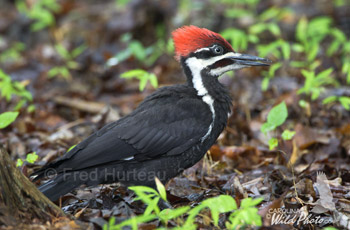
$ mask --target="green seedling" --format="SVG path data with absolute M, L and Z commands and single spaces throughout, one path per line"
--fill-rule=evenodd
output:
M 275 63 L 271 65 L 268 71 L 263 71 L 262 74 L 264 77 L 261 84 L 261 89 L 264 91 L 266 91 L 268 88 L 270 80 L 275 76 L 275 72 L 282 66 L 282 63 Z
M 139 80 L 139 90 L 142 91 L 144 90 L 148 82 L 155 88 L 159 87 L 158 86 L 158 81 L 156 76 L 152 73 L 148 73 L 147 71 L 140 69 L 134 69 L 136 70 L 131 70 L 126 72 L 121 75 L 122 78 L 128 79 L 135 78 Z
M 350 110 L 350 97 L 344 96 L 330 96 L 326 98 L 321 102 L 324 104 L 328 104 L 339 101 L 340 103 L 346 110 Z
M 221 35 L 227 40 L 231 43 L 234 50 L 246 51 L 248 47 L 248 43 L 257 43 L 259 40 L 257 36 L 252 34 L 248 34 L 244 31 L 239 29 L 234 28 L 230 28 L 221 32 Z
M 0 69 L 0 97 L 6 99 L 7 102 L 14 100 L 12 99 L 16 99 L 17 103 L 14 109 L 14 110 L 18 110 L 28 103 L 32 102 L 33 98 L 32 99 L 32 94 L 25 88 L 27 83 L 25 82 L 13 81 L 10 76 L 5 73 Z M 27 108 L 29 112 L 31 112 L 36 108 L 32 105 L 31 105 Z
M 258 210 L 255 206 L 260 203 L 263 199 L 256 199 L 254 200 L 250 198 L 242 199 L 241 206 L 238 210 L 237 205 L 234 199 L 228 195 L 221 195 L 217 197 L 208 198 L 194 208 L 188 206 L 184 206 L 173 209 L 165 209 L 161 211 L 158 205 L 159 200 L 162 199 L 166 202 L 166 193 L 165 188 L 158 179 L 156 179 L 157 191 L 151 188 L 143 186 L 128 187 L 135 192 L 136 196 L 135 200 L 140 200 L 148 206 L 143 214 L 143 215 L 133 217 L 118 224 L 115 223 L 115 218 L 113 217 L 110 219 L 108 224 L 104 225 L 103 230 L 118 230 L 128 226 L 134 230 L 138 229 L 139 224 L 145 223 L 159 219 L 163 224 L 165 226 L 158 229 L 170 229 L 166 226 L 171 219 L 179 225 L 172 229 L 196 229 L 195 219 L 205 210 L 209 208 L 214 226 L 218 226 L 219 220 L 219 214 L 223 213 L 232 212 L 226 224 L 228 229 L 235 229 L 239 226 L 244 226 L 248 225 L 255 226 L 261 226 L 261 218 L 258 214 Z M 185 215 L 187 218 L 185 221 Z
M 317 66 L 310 64 L 314 63 L 320 49 L 321 43 L 328 35 L 334 38 L 333 42 L 329 48 L 328 53 L 330 54 L 336 50 L 340 44 L 343 39 L 341 35 L 338 30 L 332 27 L 332 19 L 329 17 L 323 16 L 321 17 L 317 17 L 309 21 L 306 17 L 302 17 L 299 21 L 296 28 L 296 39 L 299 43 L 295 43 L 292 47 L 295 52 L 304 53 L 303 57 L 307 57 L 302 61 L 292 61 L 291 64 L 292 67 L 301 68 L 307 68 L 313 71 Z
M 23 43 L 19 42 L 15 42 L 12 46 L 5 50 L 0 53 L 0 63 L 4 63 L 4 64 L 20 62 L 21 61 L 23 57 L 21 53 L 21 52 L 25 50 L 25 46 Z
M 38 31 L 54 25 L 55 25 L 55 20 L 54 13 L 58 12 L 60 10 L 60 6 L 57 2 L 56 0 L 40 0 L 34 1 L 29 7 L 29 4 L 25 1 L 21 0 L 17 0 L 16 3 L 16 7 L 19 12 L 27 16 L 28 18 L 33 20 L 33 22 L 31 26 L 31 30 L 34 31 Z
M 121 41 L 126 44 L 127 44 L 127 48 L 123 50 L 118 53 L 113 57 L 107 60 L 106 65 L 109 66 L 113 66 L 117 65 L 126 60 L 132 57 L 136 58 L 141 63 L 148 67 L 153 65 L 157 61 L 161 55 L 165 53 L 169 54 L 169 55 L 173 53 L 174 49 L 173 43 L 171 39 L 166 40 L 162 39 L 163 35 L 160 35 L 165 31 L 159 27 L 160 29 L 157 30 L 157 34 L 158 40 L 152 45 L 147 47 L 143 46 L 143 45 L 140 41 L 131 39 L 131 35 L 127 33 L 122 36 Z
M 34 152 L 27 154 L 25 161 L 31 164 L 35 163 L 37 161 L 38 157 L 39 156 L 35 153 L 37 152 Z M 24 162 L 23 160 L 19 158 L 20 159 L 17 159 L 16 167 L 20 167 L 22 166 Z
M 246 198 L 242 200 L 242 201 L 239 209 L 231 214 L 228 219 L 230 220 L 226 223 L 226 227 L 229 229 L 238 229 L 238 227 L 242 226 L 247 227 L 247 225 L 254 226 L 262 226 L 262 220 L 261 216 L 259 216 L 257 207 L 255 206 L 262 202 L 263 199 L 261 198 L 254 199 L 250 198 Z
M 327 85 L 339 86 L 339 84 L 335 79 L 331 77 L 333 71 L 332 67 L 328 69 L 321 72 L 316 75 L 314 71 L 312 71 L 302 70 L 302 74 L 305 78 L 305 82 L 302 88 L 300 88 L 297 92 L 298 94 L 302 94 L 311 95 L 311 100 L 316 100 L 320 95 L 323 90 L 324 92 L 324 87 Z
M 220 3 L 225 5 L 226 7 L 225 6 L 224 16 L 227 18 L 237 18 L 248 17 L 252 17 L 256 15 L 256 7 L 260 0 L 249 0 L 245 1 L 233 0 L 219 0 Z M 216 2 L 215 0 L 215 4 L 218 4 L 217 0 Z
M 267 119 L 267 120 L 261 127 L 261 132 L 262 132 L 266 135 L 268 132 L 276 130 L 276 128 L 282 125 L 286 120 L 288 116 L 288 111 L 285 102 L 281 102 L 281 103 L 273 107 L 268 114 Z M 284 140 L 288 140 L 292 139 L 295 133 L 294 131 L 286 130 L 284 130 L 282 134 L 282 139 Z M 268 142 L 270 150 L 275 149 L 278 145 L 278 138 L 274 137 L 271 137 Z
M 49 78 L 55 77 L 56 76 L 60 76 L 66 79 L 71 79 L 71 70 L 74 70 L 79 68 L 79 63 L 75 61 L 75 57 L 76 58 L 87 49 L 86 45 L 84 44 L 77 47 L 70 52 L 62 45 L 58 43 L 55 47 L 56 52 L 60 55 L 61 59 L 62 59 L 63 65 L 53 67 L 47 73 Z

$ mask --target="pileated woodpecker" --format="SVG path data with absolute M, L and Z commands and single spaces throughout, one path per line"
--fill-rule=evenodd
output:
M 254 66 L 267 66 L 269 60 L 245 54 L 236 53 L 228 42 L 220 35 L 209 30 L 192 26 L 185 26 L 176 30 L 172 34 L 175 46 L 176 59 L 180 62 L 187 78 L 187 83 L 185 84 L 162 87 L 148 97 L 130 114 L 104 127 L 90 136 L 60 158 L 32 174 L 36 180 L 50 175 L 52 179 L 38 188 L 50 199 L 54 201 L 82 184 L 93 185 L 120 182 L 126 185 L 139 185 L 154 186 L 154 178 L 157 177 L 164 183 L 199 161 L 213 144 L 226 126 L 231 107 L 231 99 L 228 92 L 218 80 L 219 76 L 228 71 Z

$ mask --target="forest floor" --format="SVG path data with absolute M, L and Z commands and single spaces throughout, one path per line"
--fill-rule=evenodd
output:
M 263 218 L 263 229 L 320 229 L 334 223 L 339 229 L 350 227 L 350 112 L 339 103 L 323 104 L 321 100 L 333 95 L 350 97 L 350 91 L 339 64 L 340 52 L 328 57 L 321 46 L 316 58 L 320 64 L 316 72 L 334 68 L 333 78 L 340 83 L 335 87 L 325 87 L 318 100 L 311 100 L 309 95 L 297 93 L 305 84 L 300 70 L 290 68 L 290 60 L 280 60 L 273 55 L 267 56 L 275 62 L 280 62 L 284 66 L 270 79 L 269 86 L 264 92 L 261 88 L 264 73 L 270 69 L 265 67 L 239 70 L 233 75 L 225 75 L 220 80 L 230 91 L 233 101 L 233 109 L 226 128 L 204 159 L 169 182 L 166 187 L 170 204 L 174 207 L 185 205 L 194 206 L 207 198 L 225 194 L 232 195 L 238 204 L 246 197 L 263 197 L 263 202 L 258 205 L 259 213 Z M 29 91 L 33 98 L 19 109 L 20 114 L 15 123 L 0 131 L 0 143 L 7 149 L 15 163 L 18 158 L 25 160 L 27 154 L 34 152 L 40 157 L 32 164 L 25 162 L 20 168 L 26 176 L 47 163 L 63 155 L 68 149 L 108 123 L 126 115 L 135 109 L 144 98 L 155 90 L 149 83 L 142 92 L 139 81 L 121 78 L 119 74 L 134 69 L 144 69 L 157 75 L 159 87 L 185 82 L 185 76 L 170 51 L 156 56 L 155 61 L 146 61 L 153 58 L 144 49 L 163 37 L 168 38 L 172 30 L 176 28 L 171 22 L 182 12 L 174 11 L 174 3 L 151 1 L 146 6 L 140 1 L 134 1 L 123 10 L 114 10 L 115 1 L 101 3 L 97 1 L 60 1 L 61 10 L 55 14 L 56 26 L 34 32 L 30 29 L 32 21 L 20 15 L 11 1 L 5 1 L 0 9 L 0 48 L 2 54 L 17 42 L 24 44 L 25 48 L 13 48 L 19 55 L 9 58 L 0 54 L 0 68 L 11 77 L 12 81 L 18 81 Z M 118 222 L 144 212 L 146 206 L 139 201 L 133 201 L 134 193 L 118 183 L 78 189 L 62 197 L 58 205 L 67 213 L 97 229 L 102 228 L 113 215 Z M 291 43 L 295 42 L 295 27 L 302 14 L 308 18 L 326 16 L 332 19 L 335 27 L 340 28 L 349 37 L 350 8 L 346 6 L 330 9 L 328 5 L 315 7 L 316 0 L 304 4 L 299 1 L 291 1 L 286 6 L 294 9 L 295 15 L 279 22 L 284 39 Z M 288 118 L 284 124 L 265 135 L 260 131 L 271 108 L 284 101 L 288 109 Z M 277 210 L 283 207 L 309 216 L 309 220 L 323 220 L 316 223 L 300 222 L 273 224 L 269 210 Z M 13 110 L 21 95 L 8 100 L 1 98 L 0 112 Z M 218 19 L 207 26 L 218 32 L 231 25 L 228 19 Z M 202 26 L 207 22 L 204 8 L 193 13 L 187 21 L 195 23 L 203 19 Z M 198 218 L 196 225 L 202 229 L 213 228 L 212 223 L 204 218 Z M 134 48 L 139 52 L 145 52 L 145 57 L 138 57 L 130 50 L 125 52 L 130 44 L 135 47 L 139 46 L 136 41 L 141 41 L 141 48 Z M 286 129 L 296 131 L 292 140 L 281 140 L 280 135 Z M 51 68 L 62 66 L 66 68 L 69 74 L 47 74 Z M 159 225 L 159 221 L 142 224 L 139 229 L 153 229 Z M 62 228 L 60 220 L 54 220 L 44 228 Z M 271 150 L 269 144 L 270 137 L 278 137 L 278 146 Z M 250 44 L 244 53 L 258 55 L 255 45 Z M 57 44 L 61 44 L 69 51 L 65 58 L 57 49 Z M 272 6 L 271 0 L 259 5 L 260 12 Z M 226 215 L 220 215 L 219 226 L 224 227 Z M 301 59 L 302 54 L 297 54 L 293 51 L 290 59 Z M 329 202 L 322 203 L 320 194 L 325 194 Z M 262 34 L 262 42 L 269 40 L 271 35 Z M 72 51 L 81 46 L 81 52 L 75 56 Z M 111 60 L 118 53 L 126 56 Z M 242 20 L 240 26 L 244 28 L 246 22 Z M 322 188 L 322 181 L 329 185 Z M 174 226 L 176 222 L 170 222 L 169 227 Z M 324 41 L 327 47 L 329 38 Z M 300 101 L 307 103 L 302 107 Z M 220 12 L 221 8 L 214 8 Z

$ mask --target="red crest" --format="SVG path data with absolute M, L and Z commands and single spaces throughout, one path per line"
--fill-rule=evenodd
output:
M 181 57 L 185 57 L 191 53 L 201 48 L 204 48 L 210 46 L 215 43 L 217 43 L 223 46 L 227 49 L 233 52 L 232 46 L 219 34 L 204 28 L 200 28 L 192 25 L 190 26 L 184 26 L 175 30 L 172 34 L 174 42 L 175 50 L 175 58 L 179 61 Z

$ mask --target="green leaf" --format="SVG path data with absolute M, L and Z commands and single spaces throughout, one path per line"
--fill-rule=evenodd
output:
M 48 78 L 50 78 L 54 77 L 58 75 L 60 71 L 60 68 L 58 67 L 54 67 L 50 69 L 47 74 Z
M 75 61 L 67 61 L 66 66 L 70 69 L 78 69 L 79 65 L 79 63 Z
M 253 198 L 244 198 L 246 199 L 242 200 L 240 209 L 230 214 L 229 218 L 228 218 L 230 222 L 226 222 L 226 225 L 228 229 L 237 229 L 238 226 L 250 225 L 261 226 L 262 224 L 262 220 L 260 216 L 258 214 L 258 209 L 254 206 L 256 205 L 262 201 L 262 199 L 260 198 L 253 200 L 251 199 Z
M 33 113 L 34 112 L 36 108 L 34 104 L 32 104 L 27 107 L 27 112 L 29 113 Z
M 117 65 L 121 62 L 125 61 L 126 59 L 131 58 L 129 57 L 133 54 L 132 53 L 130 49 L 126 49 L 122 51 L 121 51 L 113 57 L 108 59 L 106 63 L 107 66 L 113 66 Z
M 248 34 L 248 41 L 254 44 L 257 44 L 259 41 L 259 37 L 255 35 L 251 34 Z
M 157 197 L 155 198 L 149 202 L 145 203 L 147 204 L 147 207 L 145 211 L 144 210 L 144 215 L 149 215 L 154 211 L 157 215 L 160 211 L 158 205 L 158 203 L 160 199 L 160 197 Z
M 282 136 L 281 134 L 283 140 L 291 140 L 295 134 L 296 133 L 295 131 L 285 130 L 284 130 L 282 134 Z
M 269 69 L 269 76 L 270 78 L 274 76 L 276 71 L 282 66 L 282 63 L 275 63 L 271 65 Z
M 25 99 L 21 99 L 16 105 L 14 109 L 14 110 L 18 110 L 23 107 L 26 103 L 26 100 Z
M 329 68 L 323 71 L 318 74 L 317 74 L 316 78 L 319 79 L 324 79 L 330 77 L 331 73 L 333 72 L 333 68 Z
M 66 79 L 70 78 L 71 76 L 69 71 L 68 68 L 67 68 L 63 66 L 62 66 L 60 70 L 60 73 L 62 76 L 63 77 Z
M 32 163 L 33 164 L 38 158 L 38 154 L 37 156 L 36 152 L 31 153 L 27 154 L 26 160 L 28 163 Z
M 350 72 L 350 62 L 344 62 L 342 66 L 342 73 L 344 74 L 348 72 Z
M 289 43 L 285 42 L 281 44 L 282 54 L 283 52 L 283 58 L 286 60 L 290 59 L 291 48 Z
M 337 228 L 333 227 L 326 227 L 321 230 L 339 230 Z
M 267 90 L 269 85 L 270 79 L 269 77 L 264 77 L 262 81 L 261 86 L 262 91 L 266 91 Z
M 313 101 L 317 99 L 320 95 L 322 90 L 324 89 L 322 88 L 313 88 L 311 94 L 311 100 Z
M 58 53 L 63 59 L 67 61 L 71 59 L 71 57 L 67 49 L 61 44 L 57 44 L 56 46 L 55 44 L 55 48 Z
M 206 208 L 206 206 L 202 204 L 199 205 L 195 207 L 190 210 L 189 210 L 188 214 L 189 214 L 185 223 L 186 226 L 186 224 L 188 225 L 193 224 L 195 217 L 199 214 L 202 209 Z
M 0 114 L 0 129 L 6 128 L 8 126 L 15 121 L 17 117 L 19 114 L 19 112 L 5 112 Z
M 243 199 L 241 203 L 240 208 L 244 208 L 253 207 L 259 204 L 263 201 L 263 198 L 259 198 L 253 199 L 250 197 Z
M 87 49 L 87 46 L 84 44 L 83 44 L 79 46 L 72 50 L 74 51 L 71 52 L 71 56 L 74 58 L 75 58 L 77 57 Z
M 139 86 L 139 90 L 142 91 L 144 90 L 147 84 L 148 79 L 145 77 L 144 77 L 140 79 Z
M 227 40 L 231 41 L 232 45 L 232 46 L 235 50 L 239 50 L 243 51 L 247 49 L 248 45 L 248 40 L 249 40 L 248 36 L 246 32 L 242 30 L 234 28 L 230 28 L 221 32 L 221 35 Z
M 127 79 L 135 77 L 141 77 L 148 72 L 144 71 L 146 70 L 139 69 L 136 69 L 132 70 L 125 72 L 119 76 L 121 76 L 121 78 L 125 78 Z
M 149 80 L 151 84 L 154 88 L 157 88 L 158 86 L 158 80 L 155 74 L 150 74 L 149 76 Z
M 270 131 L 276 129 L 276 126 L 273 124 L 271 124 L 267 122 L 265 123 L 261 126 L 261 132 L 265 134 Z
M 296 37 L 298 41 L 304 42 L 307 40 L 307 36 L 306 34 L 308 33 L 306 33 L 308 26 L 308 22 L 306 17 L 304 15 L 299 21 L 296 28 Z
M 159 216 L 162 220 L 166 220 L 174 219 L 186 213 L 191 208 L 188 206 L 184 206 L 174 209 L 166 209 L 162 210 L 159 214 Z
M 76 148 L 76 145 L 74 145 L 70 147 L 67 151 L 67 152 L 71 151 L 75 146 Z
M 276 18 L 280 12 L 280 9 L 276 7 L 271 7 L 269 8 L 259 15 L 260 20 L 265 21 L 269 20 L 270 19 Z
M 268 141 L 269 147 L 269 149 L 272 150 L 278 146 L 278 139 L 276 138 L 272 138 Z
M 350 110 L 350 97 L 341 96 L 340 98 L 339 96 L 339 101 L 343 107 L 347 110 Z
M 221 195 L 217 197 L 210 198 L 204 201 L 203 202 L 202 204 L 208 207 L 211 211 L 211 213 L 213 220 L 215 226 L 218 226 L 219 217 L 219 213 L 222 213 L 232 211 L 236 209 L 237 209 L 237 205 L 235 201 L 231 196 L 227 195 Z
M 275 23 L 270 23 L 269 25 L 268 23 L 268 28 L 272 34 L 276 36 L 280 36 L 281 32 L 279 26 Z
M 153 220 L 157 218 L 157 216 L 153 214 L 149 215 L 146 215 L 136 216 L 126 220 L 121 223 L 117 225 L 114 225 L 113 228 L 109 228 L 109 225 L 107 229 L 114 229 L 118 230 L 120 229 L 124 229 L 123 227 L 127 226 L 131 226 L 133 230 L 137 230 L 138 228 L 138 224 L 145 223 L 146 223 Z
M 334 55 L 334 54 L 339 48 L 341 44 L 339 41 L 335 40 L 334 40 L 328 48 L 326 54 L 327 52 L 327 56 L 331 56 Z
M 252 25 L 249 29 L 249 33 L 254 34 L 259 34 L 265 30 L 266 30 L 267 26 L 267 24 L 263 23 L 257 23 L 259 24 Z
M 167 201 L 166 190 L 164 186 L 161 182 L 156 176 L 155 179 L 155 180 L 158 192 L 159 192 L 161 198 L 165 201 Z
M 305 49 L 303 45 L 298 43 L 296 43 L 292 45 L 292 48 L 294 51 L 299 53 L 304 52 Z
M 284 101 L 282 102 L 271 109 L 267 117 L 267 123 L 275 125 L 277 127 L 283 124 L 285 121 L 288 115 L 288 112 L 287 107 Z
M 21 167 L 23 164 L 23 160 L 19 158 L 18 160 L 17 158 L 16 167 Z
M 312 62 L 316 57 L 318 53 L 319 49 L 319 44 L 317 43 L 313 43 L 312 42 L 311 47 L 308 52 L 307 55 L 307 61 Z
M 338 97 L 336 96 L 330 96 L 326 98 L 322 101 L 323 104 L 327 104 L 332 103 L 338 100 Z
M 307 62 L 301 61 L 291 61 L 290 65 L 295 68 L 302 68 L 308 65 Z
M 150 81 L 151 85 L 154 87 L 158 87 L 158 83 L 157 79 L 155 75 L 147 72 L 147 71 L 140 69 L 134 69 L 136 70 L 131 70 L 126 72 L 122 74 L 121 75 L 122 78 L 127 78 L 127 79 L 136 77 L 140 81 L 139 84 L 139 90 L 142 91 L 144 90 L 146 86 L 148 81 Z
M 133 55 L 140 61 L 144 61 L 146 58 L 147 57 L 146 50 L 142 44 L 138 41 L 132 41 L 129 46 L 130 49 Z
M 298 104 L 299 104 L 300 107 L 305 108 L 307 107 L 309 103 L 304 100 L 299 100 Z
M 131 1 L 129 0 L 115 0 L 117 7 L 120 8 L 124 7 Z
M 220 212 L 228 212 L 237 209 L 237 205 L 233 197 L 228 195 L 219 195 L 221 196 L 209 198 L 203 201 L 202 204 L 206 206 L 210 209 L 216 209 Z
M 252 12 L 251 11 L 240 8 L 230 8 L 226 9 L 226 10 L 224 14 L 225 17 L 230 18 L 234 18 L 247 17 L 252 15 Z

